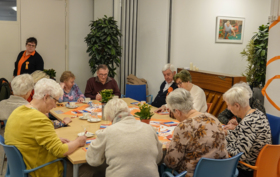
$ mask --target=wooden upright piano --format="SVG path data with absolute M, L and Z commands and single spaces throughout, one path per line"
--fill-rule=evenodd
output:
M 246 77 L 220 73 L 206 71 L 202 71 L 202 70 L 198 71 L 188 70 L 190 73 L 192 77 L 192 83 L 198 86 L 203 89 L 206 95 L 206 99 L 207 103 L 212 103 L 209 113 L 210 113 L 217 117 L 219 113 L 223 111 L 227 106 L 223 99 L 222 95 L 236 83 L 240 82 L 241 81 L 246 82 Z M 176 72 L 180 72 L 183 68 L 178 68 Z

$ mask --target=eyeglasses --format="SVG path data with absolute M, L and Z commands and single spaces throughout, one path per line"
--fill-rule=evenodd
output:
M 61 107 L 65 106 L 61 103 L 59 103 L 55 105 L 57 105 L 57 107 Z
M 108 72 L 107 74 L 97 74 L 101 77 L 105 77 L 108 76 Z
M 49 95 L 49 96 L 57 102 L 59 102 L 59 100 L 55 99 L 53 96 Z
M 178 82 L 177 84 L 176 82 L 177 86 L 181 86 L 182 84 L 182 82 Z
M 36 45 L 27 44 L 28 47 L 30 47 L 34 48 Z

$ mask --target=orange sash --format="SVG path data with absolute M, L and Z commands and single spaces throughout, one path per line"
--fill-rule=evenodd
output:
M 30 55 L 26 55 L 26 51 L 25 50 L 21 58 L 18 63 L 17 75 L 20 75 L 21 71 L 22 64 L 32 55 L 33 57 L 35 54 L 35 49 L 34 52 L 33 51 Z M 28 69 L 28 65 L 27 68 L 25 69 Z M 28 63 L 29 65 L 29 62 Z

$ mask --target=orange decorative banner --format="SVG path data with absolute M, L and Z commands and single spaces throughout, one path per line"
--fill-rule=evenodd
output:
M 280 20 L 280 15 L 277 20 L 276 20 L 270 25 L 269 30 L 277 24 L 278 24 Z
M 278 110 L 280 111 L 280 107 L 276 105 L 276 103 L 270 98 L 266 92 L 266 90 L 270 83 L 275 79 L 280 79 L 280 75 L 275 75 L 275 76 L 268 80 L 265 85 L 263 89 L 262 90 L 263 97 L 264 95 L 271 104 L 272 105 Z
M 272 58 L 267 62 L 266 66 L 268 66 L 268 65 L 276 60 L 280 59 L 280 56 L 276 56 Z

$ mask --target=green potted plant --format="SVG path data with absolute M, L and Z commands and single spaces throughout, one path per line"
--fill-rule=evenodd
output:
M 85 37 L 85 41 L 87 44 L 87 54 L 88 52 L 90 57 L 89 61 L 89 65 L 91 68 L 92 75 L 93 73 L 94 75 L 97 70 L 98 65 L 103 64 L 107 65 L 109 70 L 109 76 L 114 78 L 115 74 L 116 75 L 115 71 L 118 66 L 119 68 L 121 54 L 121 50 L 120 41 L 121 33 L 119 29 L 118 28 L 117 23 L 112 16 L 108 18 L 105 14 L 104 18 L 93 21 L 90 24 L 91 30 L 89 34 Z
M 269 30 L 269 26 L 267 25 L 261 25 L 263 26 L 259 26 L 259 30 L 252 38 L 249 42 L 245 49 L 241 52 L 242 57 L 247 57 L 248 65 L 246 70 L 244 74 L 243 75 L 245 76 L 251 87 L 260 87 L 264 86 L 265 82 L 266 68 L 267 54 L 268 40 Z
M 151 106 L 146 103 L 139 103 L 138 106 L 139 106 L 140 112 L 136 112 L 135 114 L 137 118 L 138 116 L 140 119 L 140 121 L 144 122 L 148 124 L 149 124 L 151 118 L 154 114 L 155 113 L 151 112 Z
M 101 97 L 102 95 L 102 100 L 101 101 L 102 103 L 106 103 L 111 99 L 112 99 L 113 94 L 113 90 L 111 89 L 105 89 L 101 91 L 100 90 Z
M 44 71 L 46 74 L 50 76 L 50 78 L 51 78 L 55 80 L 56 75 L 56 71 L 53 69 L 44 69 Z

